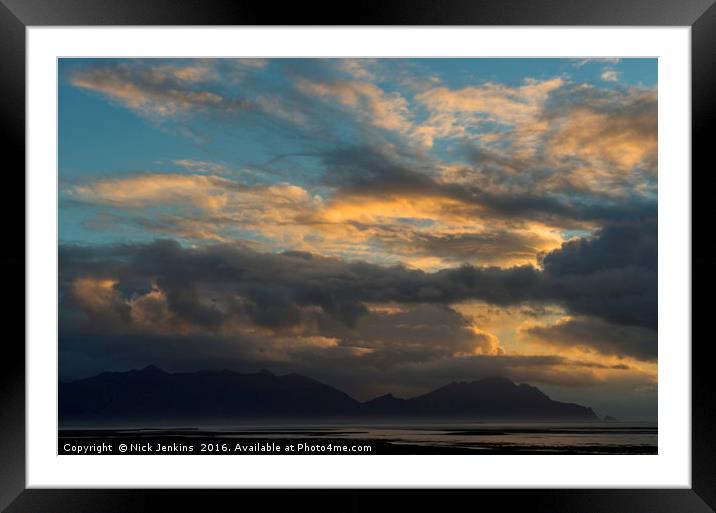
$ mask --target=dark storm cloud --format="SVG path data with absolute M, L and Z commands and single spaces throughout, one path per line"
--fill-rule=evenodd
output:
M 476 330 L 448 304 L 476 298 L 497 305 L 561 303 L 578 320 L 529 334 L 562 346 L 582 345 L 605 354 L 630 356 L 649 361 L 655 359 L 655 341 L 656 299 L 656 222 L 646 221 L 605 227 L 592 238 L 570 242 L 543 257 L 543 271 L 526 265 L 509 269 L 465 267 L 429 272 L 321 257 L 302 252 L 265 254 L 237 244 L 186 248 L 173 241 L 102 246 L 60 246 L 60 358 L 64 380 L 105 370 L 135 368 L 154 363 L 172 370 L 229 368 L 246 372 L 268 367 L 278 373 L 298 372 L 335 385 L 363 399 L 389 391 L 407 397 L 455 380 L 468 380 L 499 374 L 518 381 L 569 387 L 594 385 L 603 382 L 603 373 L 637 372 L 625 365 L 574 360 L 558 356 L 526 356 L 499 354 L 488 334 Z M 149 332 L 133 319 L 139 297 L 146 297 L 155 288 L 161 290 L 169 313 L 168 324 L 196 326 L 192 334 Z M 335 339 L 334 345 L 292 344 L 298 338 L 292 327 L 302 329 L 301 334 Z M 162 325 L 162 301 L 145 300 L 140 310 Z M 369 310 L 368 304 L 399 304 L 398 311 Z M 220 327 L 233 323 L 249 329 L 222 331 Z M 126 306 L 133 302 L 131 316 Z M 648 379 L 640 375 L 630 379 Z
M 473 329 L 473 324 L 456 311 L 446 306 L 440 305 L 421 304 L 397 308 L 369 312 L 358 320 L 355 326 L 350 327 L 327 316 L 318 317 L 318 328 L 321 335 L 338 339 L 342 345 L 361 348 L 370 351 L 360 356 L 365 363 L 382 368 L 388 368 L 402 363 L 415 361 L 420 362 L 441 358 L 479 353 L 484 354 L 493 354 L 499 351 L 496 336 Z
M 653 218 L 641 222 L 613 225 L 602 228 L 594 238 L 579 239 L 565 243 L 561 249 L 547 254 L 542 261 L 545 279 L 563 299 L 572 311 L 600 317 L 611 322 L 656 329 L 658 322 L 658 278 L 657 274 L 658 250 L 658 238 L 657 221 Z
M 190 323 L 208 326 L 222 322 L 238 311 L 245 312 L 257 324 L 277 327 L 300 323 L 299 307 L 318 307 L 331 317 L 351 327 L 366 313 L 366 303 L 418 303 L 447 305 L 467 300 L 480 300 L 503 306 L 529 302 L 562 304 L 573 313 L 599 317 L 613 323 L 657 328 L 656 221 L 604 227 L 594 238 L 573 241 L 544 256 L 542 271 L 529 266 L 503 268 L 466 266 L 429 273 L 398 266 L 392 267 L 314 256 L 302 253 L 264 254 L 242 247 L 225 245 L 185 248 L 172 241 L 99 247 L 64 246 L 60 248 L 61 285 L 68 290 L 79 276 L 117 280 L 119 289 L 130 295 L 132 290 L 147 290 L 153 282 L 166 294 L 168 305 L 172 312 Z
M 548 343 L 560 346 L 585 348 L 607 355 L 622 357 L 626 356 L 646 361 L 657 361 L 658 337 L 656 330 L 633 326 L 627 326 L 612 324 L 595 318 L 583 317 L 577 317 L 554 325 L 546 326 L 534 326 L 526 330 L 529 335 Z
M 540 296 L 540 274 L 534 268 L 527 266 L 509 269 L 465 267 L 431 274 L 402 267 L 386 267 L 365 263 L 351 263 L 336 259 L 292 253 L 282 254 L 264 254 L 231 245 L 184 248 L 174 241 L 160 241 L 150 244 L 131 244 L 100 248 L 63 246 L 60 251 L 61 283 L 68 287 L 76 277 L 87 276 L 98 278 L 112 277 L 127 287 L 148 287 L 151 282 L 157 283 L 167 296 L 168 303 L 173 312 L 193 323 L 211 325 L 248 299 L 251 306 L 248 311 L 263 324 L 269 324 L 271 318 L 286 320 L 282 314 L 294 306 L 317 306 L 334 318 L 350 326 L 367 311 L 363 303 L 380 303 L 387 302 L 448 304 L 467 299 L 479 298 L 495 304 L 510 304 Z M 282 313 L 268 314 L 267 308 L 283 309 Z

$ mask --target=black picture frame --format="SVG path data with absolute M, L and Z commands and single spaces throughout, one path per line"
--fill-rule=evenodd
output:
M 206 0 L 0 0 L 0 121 L 5 190 L 2 206 L 6 240 L 0 257 L 7 287 L 3 319 L 6 328 L 0 362 L 0 508 L 10 512 L 94 512 L 174 510 L 208 511 L 220 501 L 228 500 L 237 507 L 246 507 L 257 498 L 268 511 L 276 509 L 278 501 L 312 509 L 355 510 L 371 508 L 400 491 L 374 490 L 329 490 L 317 500 L 313 491 L 289 490 L 280 494 L 243 490 L 133 490 L 25 489 L 25 322 L 25 224 L 18 219 L 24 210 L 25 128 L 25 32 L 28 26 L 111 25 L 466 25 L 691 26 L 692 62 L 692 231 L 700 227 L 704 234 L 708 215 L 705 199 L 709 191 L 702 178 L 713 164 L 709 134 L 716 118 L 716 0 L 504 0 L 500 1 L 470 0 L 384 0 L 380 2 L 334 3 L 330 5 Z M 444 507 L 447 493 L 450 501 L 466 501 L 480 508 L 498 504 L 503 511 L 528 509 L 555 512 L 704 512 L 716 510 L 716 415 L 711 394 L 712 361 L 708 357 L 709 338 L 699 338 L 693 328 L 704 324 L 706 303 L 695 301 L 694 292 L 710 290 L 714 278 L 706 267 L 712 261 L 712 241 L 707 237 L 692 240 L 692 272 L 701 271 L 692 289 L 692 489 L 455 490 L 438 492 L 410 491 L 408 499 L 427 507 Z M 695 186 L 698 177 L 703 187 Z

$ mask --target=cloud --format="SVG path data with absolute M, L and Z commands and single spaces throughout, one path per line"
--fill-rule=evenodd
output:
M 269 284 L 249 284 L 245 288 L 233 283 L 231 289 L 242 289 L 238 294 L 228 295 L 204 283 L 182 283 L 165 274 L 156 278 L 149 284 L 132 290 L 125 279 L 123 291 L 118 286 L 120 282 L 95 278 L 77 278 L 69 282 L 68 288 L 73 294 L 62 302 L 62 306 L 76 314 L 63 320 L 61 332 L 91 333 L 101 337 L 108 335 L 132 337 L 136 336 L 233 338 L 240 342 L 246 352 L 260 354 L 262 358 L 283 360 L 296 351 L 340 348 L 363 358 L 365 364 L 385 368 L 411 361 L 424 361 L 446 357 L 502 353 L 497 337 L 482 330 L 457 312 L 443 305 L 361 305 L 356 312 L 337 311 L 328 305 L 323 309 L 293 301 L 290 290 Z M 200 293 L 209 295 L 192 302 L 191 298 Z
M 458 113 L 481 114 L 490 119 L 509 124 L 518 124 L 521 120 L 533 116 L 552 91 L 563 86 L 564 82 L 560 77 L 543 81 L 527 79 L 522 86 L 512 87 L 501 84 L 488 82 L 480 86 L 471 86 L 456 90 L 452 90 L 444 86 L 432 89 L 419 94 L 416 98 L 418 102 L 424 104 L 433 113 Z
M 301 251 L 377 263 L 401 263 L 430 271 L 464 264 L 507 267 L 530 264 L 537 267 L 539 255 L 560 248 L 568 229 L 591 233 L 601 225 L 632 223 L 656 216 L 656 200 L 648 195 L 616 196 L 564 195 L 558 188 L 553 193 L 526 161 L 510 160 L 492 152 L 472 147 L 469 155 L 474 167 L 464 166 L 439 167 L 433 162 L 395 155 L 371 146 L 333 148 L 316 154 L 314 161 L 322 172 L 310 182 L 303 184 L 261 182 L 242 172 L 225 173 L 223 166 L 184 159 L 177 163 L 190 171 L 170 173 L 137 173 L 68 185 L 63 192 L 65 199 L 100 206 L 105 220 L 96 226 L 105 230 L 113 222 L 118 225 L 130 223 L 161 236 L 180 236 L 193 242 L 246 240 L 272 251 Z M 254 182 L 250 185 L 242 181 L 244 177 Z M 311 194 L 309 190 L 320 190 L 321 194 Z
M 577 239 L 564 244 L 560 250 L 546 254 L 542 261 L 545 277 L 558 289 L 565 302 L 573 312 L 595 316 L 611 322 L 648 328 L 656 330 L 658 322 L 658 228 L 656 218 L 652 217 L 640 221 L 607 226 L 598 231 L 595 237 Z
M 468 262 L 480 266 L 494 266 L 509 267 L 534 263 L 536 255 L 543 254 L 560 247 L 564 239 L 554 231 L 545 230 L 541 231 L 534 225 L 527 224 L 523 227 L 499 228 L 495 226 L 490 229 L 482 231 L 456 232 L 443 234 L 437 231 L 423 233 L 418 231 L 410 233 L 397 229 L 400 233 L 396 234 L 397 241 L 392 244 L 392 249 L 402 244 L 404 253 L 413 253 L 421 258 L 434 258 L 444 267 L 446 262 Z
M 335 100 L 340 104 L 351 109 L 355 114 L 366 119 L 370 123 L 377 127 L 387 130 L 403 132 L 411 128 L 411 124 L 408 118 L 409 113 L 407 101 L 397 92 L 387 93 L 373 83 L 356 80 L 337 80 L 329 82 L 317 82 L 304 79 L 299 81 L 297 86 L 300 91 L 306 94 L 316 95 L 322 98 Z
M 329 317 L 322 317 L 319 322 L 319 329 L 322 335 L 341 340 L 341 344 L 365 349 L 364 358 L 368 364 L 384 367 L 393 366 L 412 361 L 425 361 L 439 358 L 480 354 L 493 355 L 502 353 L 497 337 L 480 329 L 451 308 L 440 305 L 418 304 L 376 310 L 371 308 L 352 325 L 348 326 Z
M 337 67 L 342 71 L 354 78 L 360 80 L 375 82 L 377 73 L 376 69 L 380 66 L 381 59 L 355 59 L 351 58 L 338 61 Z
M 91 277 L 80 277 L 71 282 L 65 292 L 65 301 L 70 307 L 69 318 L 70 322 L 79 314 L 85 314 L 85 320 L 90 327 L 100 326 L 107 330 L 124 326 L 131 320 L 129 307 L 115 287 L 118 283 L 115 279 L 93 276 Z
M 572 241 L 543 257 L 543 271 L 527 266 L 508 269 L 464 267 L 428 273 L 407 268 L 346 261 L 298 252 L 268 255 L 234 243 L 185 248 L 172 241 L 87 247 L 60 246 L 60 349 L 74 363 L 63 371 L 73 376 L 92 373 L 92 369 L 130 368 L 154 362 L 175 370 L 221 367 L 247 371 L 268 367 L 277 372 L 300 372 L 339 386 L 364 399 L 387 392 L 414 395 L 455 380 L 502 374 L 516 380 L 559 387 L 590 387 L 621 383 L 626 387 L 651 385 L 655 380 L 654 371 L 633 366 L 632 359 L 654 362 L 656 304 L 651 298 L 656 286 L 655 223 L 607 227 L 590 238 Z M 505 350 L 485 316 L 468 316 L 452 306 L 478 299 L 498 309 L 516 307 L 534 312 L 534 321 L 524 333 L 547 349 L 556 347 L 557 354 L 521 354 Z M 542 321 L 541 305 L 561 304 L 573 317 L 557 324 Z M 584 356 L 562 351 L 574 347 L 588 348 Z M 611 355 L 628 359 L 620 363 L 609 360 Z
M 626 195 L 656 188 L 649 186 L 652 179 L 641 172 L 657 175 L 657 90 L 637 87 L 608 90 L 555 78 L 543 81 L 527 80 L 520 88 L 490 83 L 459 89 L 450 89 L 444 86 L 426 91 L 416 96 L 416 101 L 424 105 L 430 114 L 421 129 L 432 137 L 469 141 L 468 154 L 475 165 L 476 176 L 483 187 L 489 183 L 493 188 L 502 187 L 529 186 L 533 191 L 542 193 L 561 192 L 606 195 Z
M 121 209 L 121 215 L 114 214 L 96 227 L 106 230 L 110 222 L 127 223 L 130 216 L 136 225 L 157 233 L 206 240 L 225 241 L 239 230 L 253 238 L 269 241 L 276 250 L 297 250 L 353 258 L 374 258 L 379 262 L 388 257 L 419 266 L 434 248 L 437 267 L 464 262 L 505 266 L 535 262 L 538 253 L 558 247 L 562 239 L 557 230 L 534 222 L 515 223 L 492 216 L 487 220 L 484 205 L 480 205 L 470 192 L 439 183 L 428 175 L 412 170 L 365 149 L 338 152 L 325 156 L 326 175 L 325 182 L 333 191 L 324 198 L 310 195 L 305 188 L 287 183 L 246 185 L 232 174 L 195 174 L 206 170 L 221 172 L 214 164 L 192 161 L 179 161 L 191 173 L 139 173 L 116 178 L 104 178 L 66 187 L 63 193 L 66 199 L 105 207 L 104 212 Z M 505 208 L 495 204 L 492 213 L 498 209 L 510 215 Z
M 575 61 L 574 66 L 580 68 L 587 64 L 592 63 L 597 63 L 618 64 L 622 59 L 614 57 L 610 58 L 594 58 L 580 59 Z
M 330 317 L 351 327 L 367 312 L 365 304 L 395 302 L 416 304 L 425 303 L 447 304 L 467 297 L 486 296 L 492 302 L 504 304 L 519 301 L 538 285 L 539 273 L 531 267 L 515 268 L 510 270 L 466 268 L 429 274 L 400 267 L 387 267 L 358 262 L 353 263 L 303 253 L 265 254 L 228 244 L 184 249 L 174 242 L 161 241 L 151 244 L 123 245 L 94 250 L 90 248 L 68 247 L 61 252 L 63 272 L 69 283 L 86 276 L 114 276 L 120 285 L 139 281 L 143 290 L 148 290 L 154 282 L 166 296 L 170 309 L 190 322 L 208 326 L 227 320 L 237 311 L 242 311 L 264 324 L 271 324 L 271 319 L 287 322 L 295 308 L 319 308 Z
M 230 172 L 230 167 L 223 163 L 200 161 L 189 159 L 180 159 L 176 160 L 173 160 L 172 163 L 185 169 L 192 172 L 197 172 L 206 173 L 212 175 L 221 175 Z
M 290 243 L 291 231 L 281 229 L 300 213 L 314 211 L 320 204 L 320 198 L 311 195 L 302 187 L 283 183 L 260 185 L 247 185 L 233 179 L 215 175 L 175 173 L 139 173 L 121 178 L 105 178 L 65 188 L 64 193 L 70 199 L 132 212 L 135 223 L 153 231 L 203 240 L 225 240 L 225 232 L 240 228 L 246 231 L 253 230 L 265 236 L 272 236 Z M 204 163 L 182 162 L 184 166 L 196 171 L 204 168 Z
M 571 241 L 542 257 L 543 271 L 530 266 L 507 268 L 465 266 L 428 273 L 399 266 L 388 267 L 361 262 L 350 262 L 303 253 L 265 254 L 235 244 L 184 248 L 172 241 L 90 248 L 68 246 L 61 248 L 60 258 L 64 279 L 71 283 L 80 278 L 112 279 L 121 284 L 139 281 L 146 290 L 155 282 L 166 296 L 170 309 L 194 323 L 206 325 L 223 322 L 237 311 L 243 311 L 260 324 L 270 325 L 274 322 L 299 323 L 301 308 L 319 308 L 328 316 L 351 327 L 367 312 L 366 304 L 381 303 L 430 304 L 449 305 L 469 300 L 482 300 L 492 304 L 505 306 L 532 302 L 562 304 L 572 313 L 599 317 L 608 322 L 655 329 L 657 321 L 656 222 L 651 222 L 603 228 L 594 238 Z
M 215 89 L 211 90 L 206 86 L 219 80 L 219 73 L 208 63 L 179 65 L 169 64 L 154 65 L 145 61 L 136 61 L 131 63 L 124 62 L 78 69 L 71 73 L 69 80 L 75 87 L 99 93 L 142 115 L 159 119 L 193 111 L 217 111 L 228 112 L 246 109 L 250 106 L 246 100 L 226 95 Z
M 620 357 L 631 357 L 641 360 L 655 362 L 657 357 L 658 340 L 657 331 L 649 328 L 613 324 L 599 319 L 586 317 L 567 317 L 551 325 L 536 325 L 526 329 L 525 334 L 549 345 L 578 348 L 588 351 L 595 351 L 602 354 Z
M 619 74 L 620 73 L 615 70 L 607 68 L 605 68 L 600 75 L 600 78 L 605 81 L 610 82 L 617 82 L 619 79 Z
M 527 79 L 522 86 L 514 87 L 489 82 L 479 86 L 471 86 L 456 90 L 441 86 L 418 94 L 415 99 L 427 109 L 430 114 L 428 119 L 423 125 L 423 132 L 430 145 L 435 137 L 476 137 L 474 129 L 485 123 L 496 123 L 512 127 L 515 146 L 518 153 L 522 155 L 529 155 L 534 151 L 540 135 L 548 128 L 548 124 L 539 118 L 542 107 L 551 93 L 564 85 L 565 81 L 559 77 L 542 81 Z
M 172 202 L 178 204 L 186 204 L 195 206 L 210 212 L 218 212 L 225 203 L 224 190 L 233 183 L 219 177 L 199 175 L 165 174 L 142 173 L 130 177 L 101 179 L 89 184 L 75 186 L 66 190 L 67 194 L 75 198 L 86 201 L 124 207 L 145 207 L 161 203 Z
M 393 60 L 389 66 L 369 60 L 346 60 L 332 66 L 322 61 L 282 62 L 273 63 L 292 77 L 296 90 L 278 90 L 263 73 L 267 60 L 226 60 L 151 62 L 135 61 L 79 68 L 70 77 L 112 76 L 107 83 L 146 93 L 148 105 L 161 104 L 166 89 L 192 93 L 203 91 L 229 99 L 237 90 L 222 85 L 236 69 L 250 74 L 241 87 L 242 97 L 251 98 L 247 126 L 271 128 L 271 132 L 308 145 L 304 158 L 315 164 L 308 172 L 298 158 L 281 170 L 282 177 L 298 181 L 282 185 L 307 191 L 321 187 L 320 201 L 303 201 L 275 210 L 277 215 L 260 222 L 261 204 L 275 205 L 270 187 L 254 188 L 251 200 L 235 192 L 244 185 L 220 180 L 229 176 L 223 166 L 184 159 L 175 162 L 192 173 L 208 175 L 209 184 L 190 179 L 216 203 L 212 212 L 180 193 L 179 179 L 162 178 L 169 188 L 167 194 L 155 194 L 153 201 L 163 204 L 149 216 L 129 197 L 121 198 L 110 190 L 98 191 L 102 181 L 77 185 L 77 192 L 85 188 L 84 201 L 125 208 L 124 214 L 113 219 L 151 229 L 156 233 L 218 242 L 234 239 L 241 223 L 242 238 L 269 240 L 274 249 L 298 250 L 365 259 L 375 254 L 375 262 L 398 261 L 430 269 L 462 263 L 508 266 L 535 262 L 537 253 L 557 248 L 565 230 L 590 231 L 617 218 L 627 219 L 655 207 L 656 179 L 656 91 L 631 88 L 611 92 L 568 82 L 562 76 L 543 80 L 526 79 L 519 87 L 490 82 L 457 89 L 435 84 L 412 96 L 382 89 L 376 81 L 386 79 L 386 68 L 404 71 L 406 65 Z M 466 161 L 448 162 L 412 147 L 412 141 L 421 129 L 435 137 L 460 140 Z M 434 237 L 457 251 L 439 256 L 413 255 L 406 251 L 412 239 L 418 250 Z M 120 190 L 140 183 L 132 176 L 105 183 Z M 262 179 L 276 182 L 276 167 L 285 167 L 281 165 L 261 169 Z M 504 247 L 505 258 L 499 258 L 496 241 L 521 241 Z M 195 111 L 191 100 L 166 112 Z M 119 102 L 141 109 L 129 96 Z M 366 125 L 379 126 L 389 134 L 368 130 Z M 475 253 L 461 251 L 470 240 Z M 139 211 L 132 217 L 126 209 L 134 206 Z
M 616 173 L 621 174 L 640 166 L 655 174 L 657 158 L 657 94 L 655 90 L 634 89 L 625 91 L 605 91 L 586 86 L 582 86 L 556 101 L 549 114 L 552 128 L 546 142 L 546 153 L 552 158 L 563 162 L 578 160 L 589 165 L 598 173 L 594 178 L 594 182 L 611 183 L 608 178 Z

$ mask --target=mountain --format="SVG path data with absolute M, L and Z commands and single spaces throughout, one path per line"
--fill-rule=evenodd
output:
M 565 418 L 580 419 L 597 418 L 592 409 L 575 404 L 554 401 L 537 388 L 526 384 L 517 385 L 505 377 L 493 377 L 471 382 L 452 383 L 426 394 L 407 401 L 409 411 L 419 415 L 502 418 Z
M 334 388 L 298 374 L 277 376 L 266 370 L 253 374 L 242 374 L 229 371 L 203 371 L 188 373 L 167 373 L 152 365 L 143 369 L 124 372 L 106 372 L 90 378 L 59 385 L 59 409 L 61 418 L 74 419 L 90 418 L 107 419 L 142 419 L 146 418 L 207 419 L 242 417 L 316 417 L 350 415 L 360 404 L 346 394 Z
M 123 372 L 106 372 L 90 378 L 59 384 L 59 409 L 61 424 L 78 421 L 157 420 L 187 420 L 200 421 L 272 418 L 320 419 L 325 418 L 403 418 L 520 419 L 530 420 L 541 419 L 598 420 L 592 409 L 575 404 L 553 401 L 538 389 L 526 384 L 518 385 L 506 378 L 498 377 L 469 382 L 452 383 L 423 395 L 409 399 L 399 399 L 389 394 L 361 403 L 338 389 L 298 374 L 276 375 L 266 370 L 253 374 L 242 374 L 230 371 L 203 371 L 187 373 L 168 373 L 154 366 Z

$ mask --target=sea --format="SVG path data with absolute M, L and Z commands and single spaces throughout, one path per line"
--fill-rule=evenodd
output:
M 274 454 L 370 453 L 375 454 L 658 454 L 658 430 L 656 424 L 644 422 L 592 422 L 588 423 L 546 422 L 485 422 L 426 421 L 410 423 L 273 423 L 209 424 L 200 426 L 140 427 L 125 426 L 102 427 L 77 426 L 60 429 L 58 433 L 58 454 L 80 454 L 81 450 L 72 447 L 91 447 L 98 443 L 117 446 L 124 444 L 139 444 L 132 447 L 177 446 L 187 448 L 173 451 L 178 454 L 235 454 L 239 452 L 258 452 Z M 115 454 L 135 454 L 148 452 L 142 449 L 137 451 L 103 451 Z M 248 447 L 274 448 L 272 450 L 244 451 Z M 301 447 L 301 451 L 291 453 L 290 446 Z

